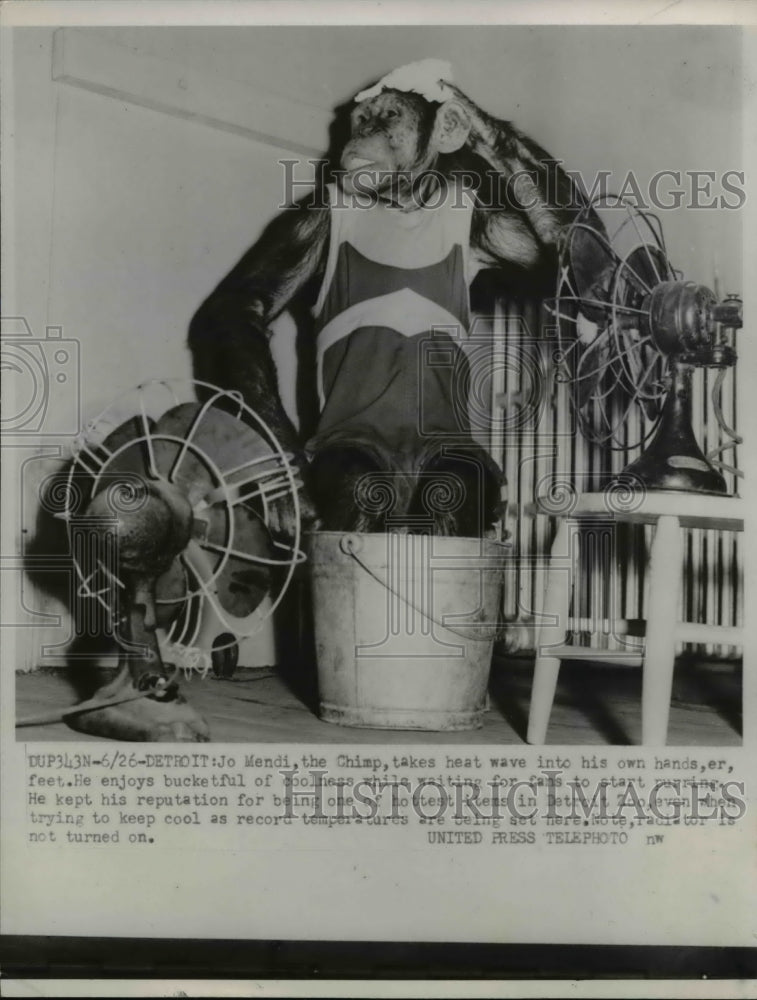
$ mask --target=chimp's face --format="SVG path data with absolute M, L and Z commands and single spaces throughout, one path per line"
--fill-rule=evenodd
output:
M 437 153 L 432 138 L 438 105 L 431 104 L 418 95 L 392 90 L 386 90 L 378 95 L 362 102 L 353 109 L 351 116 L 351 136 L 342 153 L 341 166 L 344 171 L 343 186 L 348 192 L 361 191 L 384 192 L 398 182 L 397 174 L 408 175 L 408 179 L 433 166 Z

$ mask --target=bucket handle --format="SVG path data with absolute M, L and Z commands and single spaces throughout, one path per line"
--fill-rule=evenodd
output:
M 340 539 L 340 547 L 344 553 L 348 555 L 370 576 L 392 594 L 400 599 L 413 610 L 429 620 L 436 625 L 464 639 L 487 642 L 501 638 L 505 632 L 496 626 L 478 625 L 473 623 L 463 627 L 471 629 L 479 629 L 488 628 L 488 634 L 472 634 L 450 625 L 446 625 L 419 608 L 405 596 L 397 591 L 362 560 L 358 554 L 362 547 L 362 542 L 358 536 L 347 534 Z

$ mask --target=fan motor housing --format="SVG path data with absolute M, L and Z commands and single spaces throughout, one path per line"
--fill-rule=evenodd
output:
M 659 350 L 666 354 L 687 355 L 697 358 L 710 353 L 716 331 L 716 323 L 713 311 L 717 301 L 713 293 L 707 287 L 688 281 L 666 281 L 656 286 L 650 294 L 648 302 L 650 332 Z

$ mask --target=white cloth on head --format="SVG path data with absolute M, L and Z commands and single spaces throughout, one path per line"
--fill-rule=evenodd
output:
M 383 90 L 388 88 L 404 91 L 416 92 L 427 100 L 441 103 L 452 96 L 452 92 L 444 85 L 443 81 L 453 82 L 453 74 L 451 64 L 445 61 L 436 59 L 425 59 L 397 68 L 381 79 L 378 83 L 356 95 L 354 102 L 358 103 L 376 96 Z

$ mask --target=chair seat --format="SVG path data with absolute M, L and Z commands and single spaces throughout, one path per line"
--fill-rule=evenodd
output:
M 650 491 L 645 494 L 633 494 L 626 503 L 619 492 L 583 493 L 578 497 L 574 508 L 563 515 L 569 517 L 596 517 L 602 515 L 628 523 L 655 524 L 660 516 L 676 516 L 682 528 L 699 528 L 717 530 L 742 531 L 744 524 L 744 501 L 741 497 L 702 494 L 691 494 L 678 491 Z

